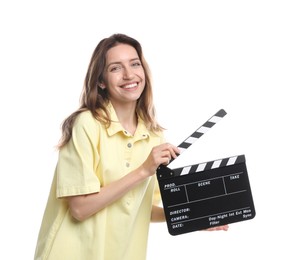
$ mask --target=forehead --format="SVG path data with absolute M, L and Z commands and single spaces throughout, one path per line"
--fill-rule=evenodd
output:
M 106 57 L 107 64 L 110 63 L 117 62 L 121 62 L 130 60 L 134 59 L 139 58 L 135 48 L 130 45 L 126 44 L 119 44 L 115 46 L 108 50 Z

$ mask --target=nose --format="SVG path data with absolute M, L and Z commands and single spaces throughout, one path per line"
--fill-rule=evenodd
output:
M 123 72 L 123 78 L 125 79 L 129 79 L 133 78 L 133 74 L 134 75 L 131 67 L 129 66 L 125 66 Z

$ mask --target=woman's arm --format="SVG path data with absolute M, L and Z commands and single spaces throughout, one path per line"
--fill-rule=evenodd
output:
M 117 181 L 113 182 L 108 185 L 101 188 L 100 192 L 96 193 L 67 197 L 71 214 L 76 220 L 82 221 L 101 210 L 124 195 L 133 187 L 137 185 L 141 182 L 148 177 L 143 169 L 143 167 L 139 167 L 138 169 L 126 175 L 122 178 Z
M 153 148 L 150 154 L 143 164 L 135 170 L 124 176 L 124 177 L 101 188 L 100 192 L 90 194 L 67 197 L 71 214 L 76 220 L 82 221 L 106 207 L 120 198 L 127 193 L 131 189 L 136 186 L 147 178 L 155 174 L 157 167 L 161 164 L 168 164 L 170 157 L 176 158 L 176 154 L 180 151 L 174 146 L 167 143 L 160 145 Z

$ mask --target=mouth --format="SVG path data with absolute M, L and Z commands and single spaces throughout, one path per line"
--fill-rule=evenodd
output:
M 139 83 L 136 82 L 127 84 L 121 86 L 121 88 L 126 89 L 132 89 L 137 87 L 139 85 L 137 84 Z

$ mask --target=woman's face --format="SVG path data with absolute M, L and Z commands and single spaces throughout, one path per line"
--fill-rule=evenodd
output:
M 110 98 L 111 102 L 116 103 L 122 104 L 131 102 L 135 103 L 143 92 L 145 85 L 145 75 L 143 67 L 141 62 L 136 51 L 132 46 L 125 44 L 120 44 L 108 50 L 106 57 L 106 64 L 104 78 L 104 84 L 106 88 Z

